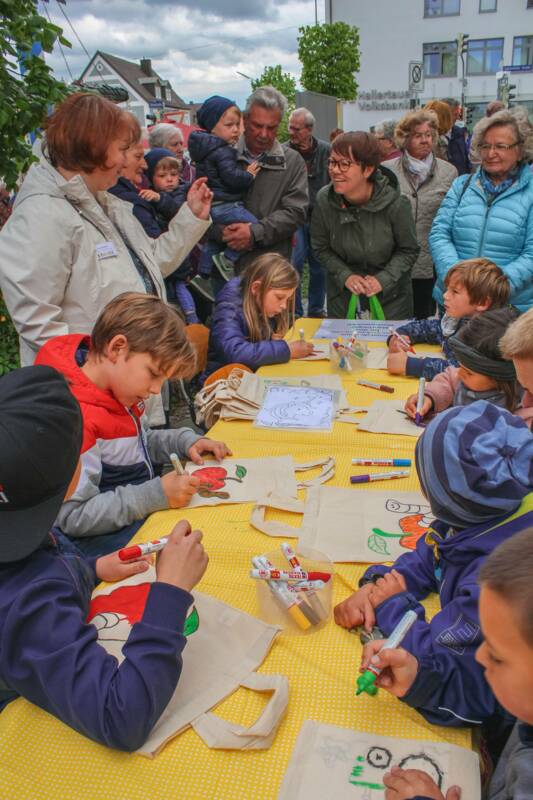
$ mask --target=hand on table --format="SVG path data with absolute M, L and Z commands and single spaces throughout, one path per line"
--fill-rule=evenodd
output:
M 222 442 L 203 437 L 195 442 L 188 450 L 188 455 L 191 461 L 199 465 L 203 465 L 204 461 L 201 456 L 206 453 L 210 453 L 214 455 L 217 461 L 221 461 L 224 458 L 233 454 L 224 442 Z
M 360 670 L 364 672 L 370 663 L 382 669 L 381 673 L 376 679 L 376 686 L 384 689 L 394 696 L 401 698 L 409 691 L 418 674 L 418 661 L 414 656 L 403 648 L 387 649 L 379 652 L 386 640 L 372 640 L 364 646 Z
M 167 583 L 190 592 L 203 576 L 207 567 L 209 559 L 203 547 L 202 542 L 203 533 L 199 530 L 191 531 L 191 527 L 188 521 L 182 519 L 174 528 L 165 546 L 158 554 L 156 565 L 156 571 L 157 581 Z
M 396 766 L 384 775 L 383 782 L 386 787 L 385 800 L 410 800 L 417 795 L 434 800 L 461 800 L 461 789 L 457 786 L 451 787 L 444 796 L 433 780 L 427 773 L 420 770 L 404 770 Z
M 415 419 L 416 413 L 417 398 L 417 394 L 412 394 L 407 400 L 404 407 L 406 412 L 410 418 Z M 420 413 L 421 417 L 424 417 L 433 410 L 433 402 L 431 398 L 425 396 Z
M 365 585 L 348 598 L 337 605 L 334 609 L 334 619 L 336 623 L 342 627 L 349 629 L 363 625 L 367 631 L 370 631 L 375 624 L 375 615 L 373 605 L 371 601 L 371 596 L 374 589 L 374 584 L 370 582 Z
M 406 582 L 403 576 L 394 569 L 382 576 L 374 584 L 374 589 L 371 594 L 370 601 L 374 609 L 387 599 L 406 590 Z
M 96 575 L 100 581 L 112 582 L 124 579 L 147 570 L 152 562 L 152 555 L 150 554 L 125 562 L 121 560 L 118 555 L 119 550 L 96 559 L 95 566 Z
M 406 365 L 408 356 L 406 350 L 403 350 L 394 352 L 390 351 L 387 360 L 387 369 L 390 374 L 405 375 L 406 373 Z
M 296 341 L 288 342 L 289 346 L 291 358 L 297 359 L 300 358 L 304 358 L 314 352 L 314 347 L 313 343 L 299 340 L 294 340 Z
M 388 348 L 390 353 L 396 353 L 405 352 L 408 350 L 408 346 L 402 342 L 402 340 L 397 336 L 391 335 L 389 342 Z M 410 344 L 410 337 L 402 334 L 402 337 L 406 342 Z

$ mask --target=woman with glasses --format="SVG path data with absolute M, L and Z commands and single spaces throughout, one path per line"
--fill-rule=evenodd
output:
M 438 121 L 434 112 L 423 109 L 407 113 L 398 123 L 395 130 L 395 140 L 401 152 L 401 156 L 387 162 L 387 167 L 398 177 L 400 189 L 410 202 L 415 223 L 420 253 L 411 273 L 414 305 L 414 316 L 418 319 L 430 318 L 435 312 L 435 303 L 432 297 L 435 279 L 433 263 L 429 249 L 428 236 L 434 218 L 443 199 L 457 175 L 457 170 L 452 164 L 436 156 L 434 151 L 438 138 Z
M 481 164 L 474 174 L 461 176 L 455 180 L 442 203 L 431 228 L 429 240 L 437 275 L 434 297 L 441 306 L 443 301 L 443 282 L 448 271 L 458 260 L 485 257 L 495 262 L 506 274 L 511 286 L 511 303 L 523 312 L 533 305 L 533 176 L 528 163 L 533 156 L 533 128 L 529 122 L 526 110 L 516 106 L 513 110 L 503 110 L 478 122 L 474 129 L 471 149 L 474 156 L 480 158 Z
M 314 252 L 327 271 L 327 305 L 328 317 L 345 318 L 352 293 L 357 295 L 362 309 L 368 308 L 368 297 L 377 295 L 387 319 L 406 319 L 413 315 L 411 272 L 419 251 L 414 224 L 409 202 L 400 192 L 396 176 L 380 164 L 381 156 L 378 142 L 371 134 L 363 132 L 348 132 L 334 139 L 328 165 L 331 183 L 319 190 L 311 221 L 311 239 Z

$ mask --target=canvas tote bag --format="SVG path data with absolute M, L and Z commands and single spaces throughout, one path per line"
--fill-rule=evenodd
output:
M 185 624 L 186 645 L 183 652 L 183 669 L 176 689 L 167 707 L 154 727 L 148 740 L 137 752 L 148 757 L 155 756 L 167 742 L 191 726 L 211 749 L 267 749 L 272 743 L 288 703 L 288 679 L 281 675 L 260 674 L 255 671 L 265 658 L 279 629 L 203 593 L 194 590 L 194 601 Z M 150 583 L 155 580 L 155 570 L 152 566 L 148 571 L 111 585 L 96 589 L 92 597 L 88 618 L 97 628 L 99 643 L 120 662 L 123 658 L 122 648 L 129 635 L 132 623 L 142 615 Z M 257 721 L 248 728 L 224 720 L 209 712 L 213 707 L 241 687 L 272 695 Z

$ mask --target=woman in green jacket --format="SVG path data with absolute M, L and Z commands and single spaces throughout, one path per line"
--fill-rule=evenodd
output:
M 407 319 L 414 313 L 410 271 L 420 251 L 409 201 L 399 191 L 397 178 L 386 167 L 380 166 L 380 154 L 377 141 L 372 135 L 364 132 L 351 132 L 338 136 L 335 140 L 329 161 L 330 184 L 319 191 L 311 222 L 312 249 L 326 269 L 328 285 L 327 291 L 328 317 L 345 319 L 351 294 L 357 294 L 364 309 L 368 296 L 377 295 L 387 319 Z

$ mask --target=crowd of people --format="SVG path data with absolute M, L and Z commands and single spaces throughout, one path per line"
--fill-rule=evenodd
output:
M 415 450 L 418 477 L 436 520 L 429 535 L 391 567 L 373 566 L 365 573 L 358 591 L 335 609 L 336 622 L 345 627 L 363 626 L 388 636 L 408 607 L 420 615 L 401 648 L 378 655 L 374 641 L 366 647 L 363 664 L 381 659 L 380 685 L 439 725 L 485 725 L 492 755 L 500 759 L 488 797 L 519 799 L 533 780 L 532 636 L 533 502 L 533 229 L 533 129 L 524 110 L 490 106 L 469 140 L 456 100 L 434 100 L 396 121 L 384 120 L 370 132 L 334 130 L 331 143 L 316 138 L 314 114 L 302 107 L 290 113 L 286 145 L 276 137 L 288 103 L 279 91 L 266 85 L 251 93 L 243 113 L 231 99 L 216 95 L 205 101 L 186 146 L 178 127 L 164 123 L 152 127 L 146 148 L 137 118 L 100 96 L 78 93 L 66 98 L 46 120 L 41 157 L 24 178 L 0 235 L 0 288 L 19 336 L 22 368 L 0 379 L 0 706 L 21 694 L 94 740 L 129 751 L 140 746 L 163 711 L 179 679 L 185 615 L 208 562 L 200 533 L 179 522 L 159 556 L 143 619 L 133 628 L 121 667 L 96 644 L 96 632 L 84 622 L 88 598 L 97 580 L 115 580 L 148 569 L 146 558 L 123 563 L 116 554 L 152 512 L 185 506 L 200 487 L 197 478 L 159 470 L 174 453 L 201 465 L 207 453 L 220 460 L 231 454 L 227 446 L 189 428 L 169 428 L 169 381 L 186 378 L 196 388 L 228 374 L 236 364 L 249 370 L 310 355 L 314 345 L 301 337 L 284 338 L 298 316 L 347 318 L 375 313 L 376 303 L 385 319 L 406 321 L 389 340 L 388 371 L 426 380 L 422 405 L 412 394 L 404 411 L 427 425 Z M 391 799 L 445 799 L 428 778 L 396 769 L 384 779 Z M 419 341 L 441 345 L 446 359 L 412 357 L 409 350 Z M 428 623 L 419 601 L 432 591 L 440 593 L 441 611 Z M 301 283 L 305 264 L 309 269 L 308 306 L 305 311 Z M 505 710 L 519 719 L 502 752 L 511 719 Z

